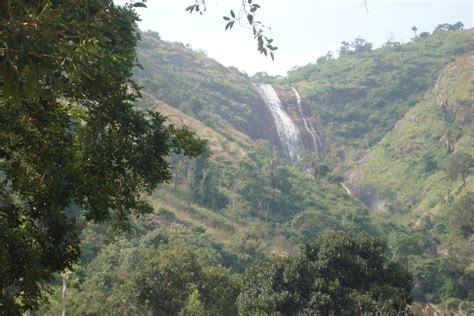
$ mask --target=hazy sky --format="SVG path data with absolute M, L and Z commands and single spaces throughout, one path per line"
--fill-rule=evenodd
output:
M 284 74 L 294 66 L 305 65 L 330 50 L 337 51 L 342 41 L 350 41 L 360 36 L 378 47 L 389 39 L 407 43 L 413 35 L 412 26 L 417 26 L 418 32 L 427 31 L 431 32 L 438 24 L 461 21 L 467 29 L 474 26 L 474 0 L 446 0 L 442 1 L 424 0 L 413 1 L 405 0 L 394 1 L 380 0 L 367 0 L 368 12 L 363 5 L 363 0 L 253 0 L 262 6 L 256 18 L 272 28 L 269 34 L 279 48 L 274 62 L 258 54 L 255 41 L 250 31 L 244 28 L 236 27 L 230 31 L 224 31 L 225 24 L 222 15 L 229 15 L 229 9 L 239 10 L 240 0 L 207 0 L 207 12 L 202 16 L 185 12 L 187 6 L 195 2 L 191 0 L 147 0 L 148 9 L 138 9 L 142 19 L 139 25 L 142 30 L 151 30 L 159 32 L 162 38 L 169 41 L 177 41 L 189 44 L 195 49 L 205 50 L 209 56 L 227 66 L 234 66 L 250 74 L 260 71 L 265 71 L 271 74 Z M 118 4 L 126 0 L 117 0 Z

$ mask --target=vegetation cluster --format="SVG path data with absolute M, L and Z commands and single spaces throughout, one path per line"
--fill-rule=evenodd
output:
M 271 131 L 261 128 L 261 101 L 253 86 L 254 80 L 236 69 L 225 67 L 182 44 L 162 42 L 157 33 L 137 31 L 135 6 L 144 6 L 143 0 L 120 7 L 109 0 L 0 1 L 0 314 L 19 315 L 27 311 L 40 314 L 68 313 L 82 315 L 113 314 L 229 315 L 242 314 L 355 314 L 401 312 L 413 301 L 441 303 L 448 309 L 468 311 L 474 299 L 473 236 L 474 209 L 472 88 L 474 68 L 472 30 L 462 31 L 461 24 L 442 24 L 431 34 L 422 32 L 406 45 L 390 41 L 378 50 L 361 38 L 342 44 L 338 59 L 327 53 L 314 64 L 292 70 L 285 79 L 264 79 L 295 86 L 303 93 L 314 117 L 322 121 L 330 142 L 329 154 L 323 161 L 308 152 L 300 152 L 298 161 L 283 161 L 271 143 Z M 340 185 L 355 169 L 386 203 L 381 213 L 373 212 Z M 172 114 L 156 112 L 157 104 L 165 102 L 174 107 Z M 263 36 L 258 50 L 273 52 L 271 41 Z M 182 114 L 190 125 L 173 119 Z M 227 24 L 239 18 L 231 12 Z M 247 8 L 256 8 L 250 0 Z

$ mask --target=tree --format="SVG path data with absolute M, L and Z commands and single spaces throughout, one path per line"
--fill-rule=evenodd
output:
M 318 59 L 317 57 L 316 63 L 319 64 L 323 63 L 332 59 L 333 59 L 333 53 L 330 51 L 328 51 L 325 55 L 321 56 Z
M 135 270 L 130 278 L 131 292 L 136 294 L 136 306 L 143 306 L 143 311 L 151 311 L 153 315 L 166 315 L 175 314 L 185 307 L 188 301 L 189 296 L 193 293 L 195 285 L 197 285 L 203 274 L 202 270 L 203 268 L 196 255 L 189 246 L 183 244 L 179 245 L 168 245 L 155 250 L 151 250 L 141 259 L 140 268 Z
M 459 31 L 463 29 L 464 27 L 463 23 L 462 22 L 458 22 L 454 24 L 452 24 L 446 23 L 438 25 L 434 30 L 433 32 L 446 32 Z
M 168 315 L 177 315 L 180 311 L 185 315 L 201 315 L 205 314 L 218 315 L 229 315 L 236 314 L 237 307 L 235 303 L 239 292 L 240 282 L 238 276 L 221 266 L 207 264 L 199 257 L 199 253 L 188 244 L 180 242 L 173 242 L 154 249 L 143 249 L 139 255 L 138 263 L 134 266 L 126 285 L 122 291 L 129 293 L 130 300 L 123 305 L 141 306 L 139 310 L 124 312 L 139 314 Z
M 451 209 L 451 213 L 450 222 L 451 226 L 460 232 L 463 236 L 468 237 L 474 234 L 474 192 L 468 192 L 468 193 L 455 202 Z
M 350 43 L 346 41 L 342 41 L 344 42 L 341 42 L 341 46 L 339 50 L 339 55 L 342 56 L 347 56 L 353 53 L 350 48 Z
M 418 37 L 417 33 L 418 29 L 416 26 L 414 26 L 410 29 L 414 32 L 414 38 L 417 38 Z
M 351 43 L 351 47 L 353 47 L 354 51 L 357 55 L 359 53 L 368 52 L 372 50 L 372 48 L 373 44 L 368 42 L 364 39 L 360 37 L 358 37 Z
M 450 297 L 455 297 L 468 300 L 474 289 L 474 273 L 469 267 L 470 262 L 456 256 L 449 255 L 444 257 L 424 257 L 418 258 L 412 264 L 412 269 L 414 276 L 415 285 L 413 291 L 414 296 L 417 301 L 438 303 Z
M 210 155 L 210 152 L 205 152 L 198 158 L 192 161 L 190 166 L 188 189 L 194 201 L 215 211 L 219 210 L 225 207 L 228 202 L 226 196 L 219 191 L 219 172 L 218 167 L 213 165 L 209 159 Z
M 282 258 L 267 259 L 256 264 L 246 271 L 239 300 L 239 309 L 243 314 L 260 313 L 280 313 L 284 315 L 305 314 L 342 314 L 385 313 L 404 310 L 411 301 L 412 278 L 405 268 L 395 263 L 386 261 L 384 257 L 384 241 L 376 237 L 360 236 L 353 238 L 350 234 L 331 232 L 311 242 L 303 244 L 299 255 Z
M 355 54 L 358 54 L 371 51 L 372 49 L 373 44 L 368 42 L 364 39 L 360 37 L 359 37 L 355 39 L 350 43 L 345 41 L 341 42 L 341 46 L 339 50 L 339 55 L 342 56 L 347 56 Z
M 464 187 L 466 184 L 466 179 L 470 172 L 470 171 L 474 166 L 474 159 L 470 154 L 461 152 L 455 152 L 451 157 L 446 167 L 446 171 L 451 180 L 455 180 L 459 177 L 461 177 Z
M 419 34 L 419 38 L 425 38 L 429 37 L 430 33 L 428 32 L 423 32 Z
M 138 19 L 131 4 L 118 7 L 108 0 L 81 1 L 71 0 L 49 1 L 19 1 L 0 1 L 0 127 L 0 229 L 0 312 L 10 314 L 18 314 L 37 305 L 42 299 L 42 292 L 53 273 L 70 269 L 79 256 L 79 245 L 77 235 L 78 216 L 70 210 L 82 210 L 81 218 L 97 222 L 108 220 L 116 229 L 127 229 L 129 214 L 139 215 L 149 212 L 153 209 L 139 197 L 144 193 L 151 193 L 157 184 L 170 179 L 169 167 L 166 157 L 172 152 L 193 156 L 199 155 L 203 149 L 204 141 L 197 139 L 191 131 L 167 124 L 165 118 L 156 112 L 140 112 L 134 108 L 134 103 L 140 96 L 139 89 L 132 79 L 132 70 L 136 63 L 135 47 L 139 38 L 135 23 Z

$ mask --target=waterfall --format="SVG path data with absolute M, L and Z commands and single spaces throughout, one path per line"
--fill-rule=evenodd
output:
M 299 114 L 301 117 L 304 124 L 306 130 L 308 131 L 313 143 L 314 151 L 319 154 L 321 149 L 323 148 L 321 140 L 311 120 L 307 120 L 303 112 L 302 101 L 301 97 L 298 92 L 294 87 L 291 87 L 291 88 L 295 95 L 297 100 L 297 106 Z
M 303 148 L 303 143 L 302 143 L 298 128 L 291 118 L 286 112 L 274 88 L 269 84 L 260 84 L 255 86 L 271 114 L 276 125 L 277 131 L 281 144 L 287 155 L 290 159 L 294 158 L 297 151 Z

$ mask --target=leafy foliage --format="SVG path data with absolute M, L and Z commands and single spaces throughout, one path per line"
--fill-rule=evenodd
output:
M 248 270 L 245 275 L 239 300 L 239 309 L 243 314 L 256 313 L 291 315 L 300 313 L 307 314 L 355 314 L 397 311 L 404 310 L 411 301 L 410 292 L 412 288 L 411 276 L 404 268 L 397 264 L 384 262 L 384 250 L 383 241 L 377 238 L 360 236 L 353 238 L 348 234 L 334 233 L 329 233 L 311 242 L 303 244 L 300 255 L 286 258 L 278 258 L 270 259 L 257 263 Z
M 216 162 L 201 157 L 195 160 L 190 160 L 180 164 L 181 168 L 174 172 L 179 173 L 182 180 L 176 193 L 189 202 L 193 202 L 212 209 L 243 224 L 256 221 L 279 227 L 282 233 L 294 240 L 303 237 L 311 239 L 330 229 L 374 232 L 375 228 L 371 225 L 371 219 L 366 208 L 359 202 L 349 197 L 340 186 L 338 182 L 334 183 L 326 177 L 318 179 L 300 170 L 294 168 L 286 161 L 278 157 L 276 150 L 267 142 L 261 141 L 257 145 L 247 147 L 247 155 L 232 161 Z
M 158 183 L 168 180 L 170 175 L 165 157 L 174 151 L 196 157 L 202 150 L 204 141 L 196 139 L 191 131 L 164 124 L 166 119 L 158 113 L 136 111 L 133 104 L 141 96 L 131 77 L 136 61 L 135 47 L 139 38 L 136 27 L 137 16 L 130 6 L 116 6 L 110 1 L 46 1 L 2 1 L 0 43 L 0 84 L 2 88 L 0 98 L 0 171 L 2 176 L 0 214 L 0 224 L 3 232 L 0 243 L 2 265 L 1 276 L 1 309 L 13 315 L 35 306 L 41 298 L 41 290 L 52 274 L 71 267 L 78 258 L 79 253 L 76 229 L 78 214 L 67 210 L 82 210 L 86 220 L 99 221 L 110 220 L 113 226 L 122 229 L 127 228 L 129 214 L 143 214 L 151 211 L 150 206 L 140 198 L 141 193 L 151 193 Z
M 472 242 L 466 234 L 461 232 L 460 226 L 469 222 L 469 205 L 465 203 L 473 191 L 470 167 L 470 160 L 473 153 L 473 133 L 470 112 L 473 107 L 465 106 L 469 101 L 474 63 L 472 53 L 457 59 L 444 70 L 437 80 L 436 88 L 426 94 L 423 100 L 405 114 L 404 118 L 397 123 L 393 131 L 387 134 L 371 151 L 358 167 L 362 169 L 365 183 L 377 188 L 379 193 L 387 202 L 384 215 L 380 219 L 386 226 L 385 230 L 390 233 L 389 242 L 392 258 L 408 265 L 415 276 L 415 299 L 423 301 L 440 302 L 450 298 L 457 298 L 463 302 L 470 299 L 466 293 L 470 291 L 465 282 L 470 279 L 472 261 Z M 462 183 L 452 180 L 465 179 Z M 464 219 L 454 214 L 463 214 Z
M 474 192 L 468 192 L 465 196 L 461 197 L 451 208 L 451 214 L 450 223 L 452 227 L 460 232 L 463 236 L 468 238 L 474 234 Z
M 260 21 L 256 20 L 256 12 L 262 7 L 258 4 L 253 2 L 253 0 L 243 0 L 237 14 L 232 10 L 230 10 L 230 16 L 224 16 L 223 18 L 225 22 L 225 30 L 232 29 L 235 23 L 238 22 L 238 24 L 247 26 L 252 29 L 253 35 L 258 44 L 257 50 L 266 56 L 270 55 L 273 61 L 274 59 L 274 52 L 279 48 L 272 45 L 273 40 L 264 35 L 264 32 L 269 29 Z M 202 15 L 206 10 L 206 0 L 197 0 L 194 4 L 187 7 L 186 10 L 190 13 L 196 12 Z
M 225 257 L 230 253 L 236 255 L 240 251 L 229 249 L 220 242 L 181 224 L 160 223 L 164 218 L 154 215 L 149 215 L 133 223 L 135 233 L 131 235 L 124 235 L 112 241 L 113 235 L 102 225 L 91 225 L 83 233 L 83 245 L 84 253 L 80 265 L 74 275 L 78 282 L 69 284 L 68 309 L 72 314 L 89 315 L 114 313 L 123 314 L 165 314 L 191 313 L 203 310 L 212 314 L 235 314 L 237 308 L 235 304 L 240 286 L 239 276 L 230 269 L 238 269 L 242 262 L 235 256 L 230 267 L 224 267 Z M 61 306 L 53 301 L 51 304 L 43 306 L 41 313 L 56 313 Z M 59 293 L 55 292 L 50 299 L 59 298 Z
M 461 177 L 464 187 L 466 184 L 466 177 L 470 174 L 471 168 L 474 168 L 474 158 L 470 154 L 459 152 L 455 152 L 451 157 L 446 167 L 446 171 L 451 179 L 454 180 L 459 177 Z

